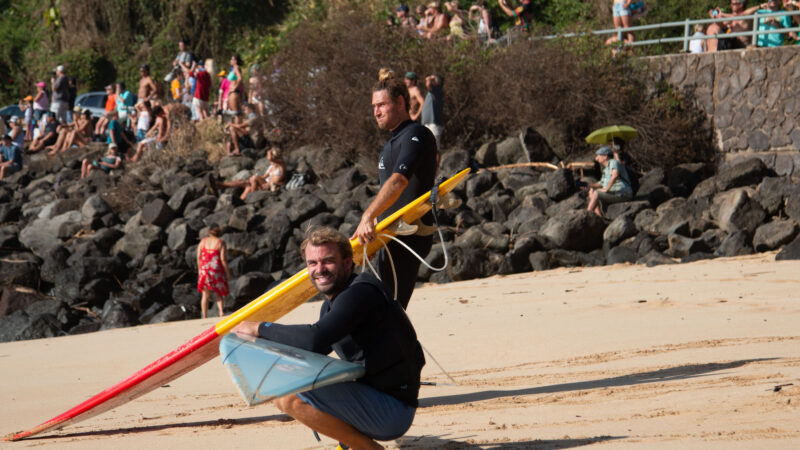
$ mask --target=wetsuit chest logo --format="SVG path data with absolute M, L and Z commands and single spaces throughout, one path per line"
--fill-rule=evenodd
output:
M 378 169 L 381 170 L 385 170 L 385 167 L 383 157 L 381 156 L 379 160 Z

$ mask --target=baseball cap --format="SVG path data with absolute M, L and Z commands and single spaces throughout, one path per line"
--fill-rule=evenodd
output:
M 403 4 L 400 4 L 396 9 L 397 12 L 404 12 L 408 13 L 409 12 L 409 8 L 407 5 Z
M 32 101 L 33 99 L 34 98 L 30 95 L 27 96 L 22 100 L 27 101 Z
M 613 152 L 612 153 L 612 149 L 608 146 L 602 146 L 596 151 L 596 155 L 600 155 L 611 156 Z
M 73 111 L 75 112 L 79 112 L 79 114 L 82 110 L 81 106 L 77 105 L 75 107 L 74 105 Z
M 17 116 L 13 116 L 9 118 L 9 122 L 12 123 L 17 123 L 19 121 L 19 117 Z
M 110 143 L 108 146 L 109 149 L 117 149 L 118 147 L 119 146 L 115 143 Z
M 416 73 L 412 71 L 410 71 L 405 74 L 405 78 L 413 80 L 418 78 Z
M 42 87 L 42 88 L 46 87 L 46 84 L 43 82 L 40 82 L 36 83 L 37 88 L 38 87 Z
M 221 70 L 217 75 L 218 77 L 222 77 L 227 75 L 227 72 L 225 70 Z
M 63 72 L 65 71 L 65 69 L 63 65 L 59 65 L 53 70 Z

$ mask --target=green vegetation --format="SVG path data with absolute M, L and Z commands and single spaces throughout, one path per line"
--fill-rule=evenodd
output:
M 158 79 L 168 72 L 180 39 L 185 39 L 196 55 L 225 62 L 235 52 L 242 56 L 246 67 L 259 62 L 268 76 L 267 96 L 276 114 L 270 119 L 280 132 L 274 133 L 288 149 L 308 143 L 323 144 L 354 159 L 373 152 L 385 136 L 376 127 L 370 113 L 370 90 L 380 67 L 391 67 L 399 74 L 411 69 L 422 75 L 438 71 L 446 77 L 446 141 L 468 147 L 531 125 L 552 141 L 563 158 L 588 150 L 582 139 L 592 129 L 612 123 L 629 123 L 643 132 L 636 145 L 639 161 L 644 167 L 710 159 L 713 153 L 707 122 L 687 101 L 668 89 L 648 84 L 645 70 L 631 57 L 612 58 L 600 39 L 592 37 L 546 42 L 521 39 L 509 46 L 487 48 L 475 42 L 421 41 L 415 34 L 385 26 L 385 17 L 394 13 L 397 0 L 146 0 L 0 0 L 0 77 L 9 81 L 0 85 L 0 100 L 6 104 L 32 92 L 35 81 L 48 79 L 55 64 L 65 64 L 79 82 L 79 91 L 96 90 L 117 79 L 135 85 L 139 65 L 147 62 Z M 537 34 L 611 28 L 611 0 L 533 0 Z M 704 17 L 713 0 L 651 0 L 646 23 Z M 487 2 L 504 29 L 512 24 L 493 0 Z M 461 0 L 464 10 L 473 2 Z M 642 33 L 638 40 L 653 36 Z

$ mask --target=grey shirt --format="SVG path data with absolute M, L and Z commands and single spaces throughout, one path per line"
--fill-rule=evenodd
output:
M 439 86 L 433 86 L 426 95 L 421 114 L 421 123 L 424 124 L 432 123 L 442 126 L 444 125 L 443 108 L 444 94 L 442 88 Z
M 53 100 L 59 102 L 65 102 L 65 103 L 69 101 L 69 91 L 68 80 L 66 76 L 62 75 L 56 79 L 54 85 Z

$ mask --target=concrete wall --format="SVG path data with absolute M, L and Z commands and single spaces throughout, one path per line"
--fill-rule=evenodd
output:
M 700 54 L 682 54 L 647 58 L 656 80 L 666 82 L 693 98 L 699 108 L 708 114 L 714 128 L 718 147 L 728 161 L 756 154 L 777 170 L 787 173 L 800 172 L 800 65 L 800 45 L 791 46 Z

